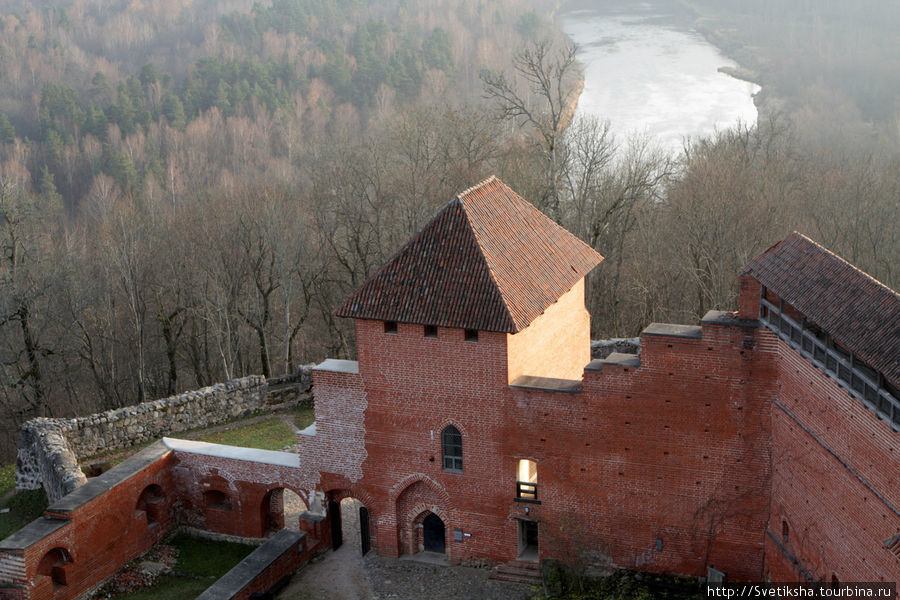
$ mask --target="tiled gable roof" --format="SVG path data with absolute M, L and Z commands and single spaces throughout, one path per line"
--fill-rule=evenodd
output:
M 752 259 L 744 270 L 829 334 L 836 342 L 879 371 L 894 385 L 900 385 L 900 295 L 883 284 L 803 235 L 795 232 L 779 243 Z
M 448 204 L 409 242 L 344 302 L 336 311 L 337 316 L 515 333 L 526 327 L 603 259 L 597 252 L 548 218 L 495 177 L 491 178 L 461 193 Z

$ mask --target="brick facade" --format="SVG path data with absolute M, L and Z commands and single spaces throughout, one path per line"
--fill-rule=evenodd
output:
M 897 427 L 877 416 L 759 320 L 762 295 L 795 322 L 808 322 L 803 314 L 746 271 L 741 277 L 737 313 L 709 313 L 699 326 L 650 325 L 641 336 L 641 356 L 618 355 L 590 363 L 581 281 L 516 334 L 479 330 L 477 343 L 464 329 L 437 327 L 437 336 L 427 335 L 422 324 L 356 319 L 359 364 L 353 376 L 333 372 L 323 363 L 313 375 L 326 384 L 316 402 L 345 402 L 364 395 L 365 452 L 353 488 L 365 492 L 376 523 L 379 553 L 390 556 L 422 551 L 424 517 L 433 513 L 443 521 L 450 562 L 515 560 L 526 548 L 525 536 L 537 529 L 538 554 L 598 568 L 613 566 L 702 577 L 713 567 L 732 579 L 875 581 L 900 579 L 899 537 Z M 462 470 L 444 469 L 441 432 L 450 424 L 462 435 Z M 517 496 L 516 465 L 522 459 L 537 463 L 537 503 Z M 869 290 L 889 301 L 874 308 L 896 319 L 897 293 Z M 853 271 L 832 263 L 840 260 L 828 253 L 829 274 Z M 331 410 L 331 431 L 341 430 L 343 417 Z M 880 340 L 879 358 L 898 351 Z M 794 277 L 820 278 L 811 267 Z M 807 255 L 821 248 L 802 239 Z M 754 269 L 766 267 L 765 257 L 754 259 Z

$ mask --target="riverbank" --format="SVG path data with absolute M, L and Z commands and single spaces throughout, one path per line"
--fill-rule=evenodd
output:
M 676 0 L 655 0 L 638 4 L 624 0 L 610 0 L 601 6 L 582 0 L 575 0 L 566 4 L 564 12 L 558 15 L 559 26 L 579 48 L 577 57 L 583 69 L 582 87 L 576 105 L 575 116 L 586 115 L 609 121 L 612 132 L 620 141 L 646 137 L 653 139 L 659 147 L 673 154 L 681 153 L 686 139 L 699 139 L 739 123 L 755 123 L 759 112 L 752 97 L 759 89 L 752 77 L 694 28 L 695 14 Z

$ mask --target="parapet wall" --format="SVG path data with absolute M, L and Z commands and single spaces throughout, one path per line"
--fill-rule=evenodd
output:
M 23 424 L 19 435 L 16 486 L 19 490 L 44 488 L 52 503 L 86 482 L 86 478 L 77 464 L 80 459 L 102 452 L 119 450 L 152 441 L 171 434 L 205 427 L 243 417 L 266 406 L 268 386 L 265 377 L 253 375 L 166 398 L 77 418 L 34 419 Z M 304 366 L 295 378 L 300 393 L 307 393 L 311 387 L 311 366 Z

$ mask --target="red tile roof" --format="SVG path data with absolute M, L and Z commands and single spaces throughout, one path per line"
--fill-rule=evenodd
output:
M 495 177 L 491 178 L 461 193 L 448 204 L 409 242 L 357 290 L 335 311 L 338 316 L 514 333 L 524 329 L 602 260 L 600 254 L 548 218 Z
M 894 385 L 900 385 L 900 295 L 883 284 L 803 235 L 796 232 L 754 258 L 745 267 L 745 271 L 829 334 L 837 343 L 880 372 Z

